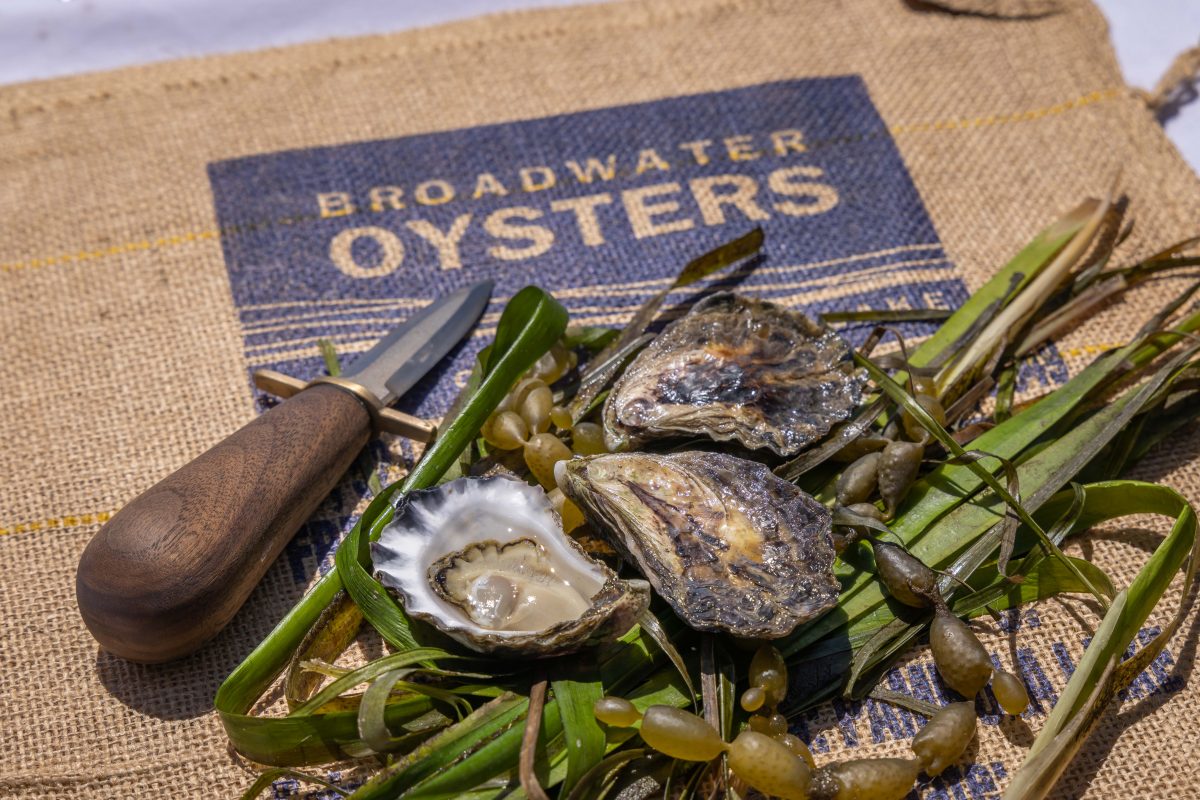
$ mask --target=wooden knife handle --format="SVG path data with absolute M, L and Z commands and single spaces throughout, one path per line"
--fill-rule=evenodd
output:
M 363 402 L 342 388 L 317 384 L 272 409 L 138 496 L 112 517 L 87 546 L 78 566 L 76 588 L 79 609 L 88 628 L 106 650 L 131 661 L 160 662 L 182 657 L 196 650 L 228 624 L 287 542 L 333 488 L 371 436 L 369 413 Z

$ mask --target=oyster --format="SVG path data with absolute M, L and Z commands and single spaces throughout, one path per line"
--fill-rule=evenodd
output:
M 840 586 L 832 572 L 831 511 L 760 464 L 721 453 L 683 452 L 674 454 L 620 453 L 573 459 L 556 464 L 556 480 L 565 494 L 578 504 L 593 527 L 603 531 L 626 557 L 631 559 L 686 623 L 697 629 L 753 638 L 780 638 L 836 604 Z
M 655 438 L 699 435 L 720 441 L 736 440 L 749 449 L 768 447 L 781 456 L 791 456 L 827 433 L 834 424 L 848 417 L 860 400 L 865 376 L 851 362 L 849 345 L 837 334 L 821 327 L 802 314 L 768 302 L 720 292 L 696 304 L 689 313 L 671 324 L 629 365 L 605 402 L 603 415 L 606 443 L 611 451 L 630 449 Z
M 613 639 L 630 628 L 649 602 L 649 586 L 643 581 L 621 581 L 607 566 L 588 557 L 581 547 L 563 533 L 559 519 L 542 489 L 505 477 L 459 479 L 429 490 L 411 492 L 396 508 L 395 517 L 372 545 L 373 561 L 381 583 L 399 593 L 408 615 L 432 624 L 461 643 L 477 651 L 505 655 L 543 656 L 571 652 L 589 644 Z

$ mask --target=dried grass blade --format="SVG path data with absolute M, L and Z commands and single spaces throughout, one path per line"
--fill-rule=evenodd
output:
M 1112 199 L 1110 194 L 1096 206 L 1045 269 L 1040 270 L 1034 278 L 1021 288 L 1011 302 L 1004 306 L 959 357 L 947 363 L 937 378 L 938 393 L 944 398 L 957 396 L 957 387 L 973 376 L 980 366 L 991 358 L 1002 341 L 1013 331 L 1019 330 L 1029 318 L 1049 297 L 1066 278 L 1070 271 L 1091 245 L 1111 205 Z
M 870 692 L 868 696 L 874 699 L 893 704 L 927 717 L 931 717 L 940 711 L 942 707 L 899 692 L 878 687 Z
M 322 613 L 292 657 L 285 684 L 285 694 L 289 711 L 293 711 L 310 699 L 323 681 L 322 675 L 312 670 L 302 668 L 303 663 L 316 660 L 331 663 L 353 642 L 361 626 L 363 616 L 346 592 L 340 591 L 334 600 Z
M 529 800 L 550 800 L 542 786 L 535 770 L 535 761 L 548 683 L 544 676 L 531 686 L 529 704 L 521 742 L 519 761 L 519 773 L 521 786 Z
M 416 648 L 412 650 L 394 654 L 377 659 L 347 673 L 324 687 L 303 705 L 293 711 L 293 715 L 301 716 L 315 713 L 323 705 L 348 690 L 374 680 L 392 670 L 420 663 L 443 659 L 461 659 L 461 657 L 436 648 Z
M 1200 290 L 1200 282 L 1197 282 L 1181 293 L 1145 323 L 1139 331 L 1139 336 L 1146 336 L 1163 328 L 1170 317 Z
M 1116 275 L 1089 287 L 1052 313 L 1037 321 L 1014 350 L 1014 358 L 1021 358 L 1047 342 L 1059 336 L 1075 325 L 1102 305 L 1124 292 L 1130 284 L 1123 275 Z
M 983 286 L 972 294 L 962 306 L 928 339 L 913 352 L 912 361 L 914 366 L 939 366 L 965 344 L 975 338 L 980 330 L 993 319 L 996 313 L 1027 285 L 1080 230 L 1095 214 L 1099 201 L 1089 198 L 1040 232 Z

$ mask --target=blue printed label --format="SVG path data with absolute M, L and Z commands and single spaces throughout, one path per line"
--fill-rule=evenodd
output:
M 727 279 L 725 285 L 817 314 L 830 309 L 954 307 L 966 296 L 886 127 L 857 76 L 788 81 L 523 121 L 391 139 L 289 151 L 216 162 L 209 169 L 233 295 L 243 326 L 248 364 L 312 378 L 322 370 L 316 341 L 325 336 L 349 359 L 432 298 L 488 277 L 496 282 L 495 300 L 476 334 L 400 402 L 401 407 L 427 416 L 443 412 L 477 351 L 491 336 L 503 301 L 525 284 L 537 284 L 555 293 L 577 324 L 617 325 L 692 258 L 761 224 L 766 233 L 765 258 L 749 275 Z M 932 329 L 918 324 L 906 329 L 916 336 Z

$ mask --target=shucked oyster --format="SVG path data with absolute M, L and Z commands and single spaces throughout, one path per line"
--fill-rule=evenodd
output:
M 556 480 L 565 494 L 578 504 L 591 524 L 611 538 L 615 546 L 636 563 L 653 586 L 692 628 L 755 638 L 779 638 L 835 605 L 840 587 L 832 573 L 831 513 L 826 507 L 756 462 L 712 452 L 684 452 L 673 454 L 620 453 L 574 459 L 556 464 Z
M 649 602 L 649 586 L 643 581 L 623 581 L 563 533 L 559 519 L 542 489 L 506 477 L 459 479 L 436 488 L 409 494 L 396 509 L 395 517 L 372 546 L 373 562 L 383 584 L 399 593 L 408 614 L 429 623 L 476 651 L 508 655 L 540 656 L 570 652 L 588 644 L 613 639 L 630 628 Z
M 814 323 L 803 314 L 766 302 L 722 292 L 696 304 L 688 314 L 671 324 L 629 365 L 606 401 L 603 412 L 605 438 L 610 450 L 630 449 L 655 438 L 701 435 L 720 441 L 736 440 L 751 450 L 767 446 L 782 456 L 791 456 L 826 434 L 835 423 L 846 418 L 860 400 L 864 376 L 849 359 L 849 347 L 840 336 Z

